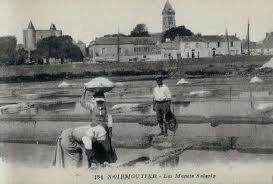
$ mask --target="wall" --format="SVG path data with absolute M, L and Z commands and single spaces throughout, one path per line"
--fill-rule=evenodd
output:
M 216 42 L 181 42 L 180 45 L 182 58 L 191 58 L 192 56 L 192 50 L 194 50 L 194 57 L 197 58 L 198 58 L 198 54 L 199 52 L 199 57 L 213 57 L 213 49 L 215 49 L 215 54 L 218 55 L 228 55 L 228 43 L 226 42 L 220 42 L 220 47 L 218 47 L 218 43 Z M 234 44 L 232 48 L 230 43 L 229 51 L 230 49 L 230 55 L 240 55 L 241 53 L 241 42 L 239 41 L 234 41 L 233 44 Z
M 62 31 L 58 30 L 36 30 L 36 43 L 42 39 L 45 38 L 52 36 L 60 36 L 62 35 Z

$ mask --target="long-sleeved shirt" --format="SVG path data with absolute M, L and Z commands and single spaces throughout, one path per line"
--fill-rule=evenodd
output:
M 87 100 L 81 99 L 80 102 L 82 106 L 83 107 L 88 110 L 89 110 L 91 114 L 94 119 L 92 120 L 95 120 L 97 116 L 98 114 L 99 116 L 100 110 L 98 108 L 95 98 L 90 99 L 92 100 Z M 112 127 L 113 125 L 113 119 L 111 114 L 107 113 L 107 125 L 108 127 Z
M 92 149 L 92 141 L 94 138 L 98 141 L 104 141 L 106 138 L 106 133 L 107 133 L 104 127 L 100 125 L 99 125 L 92 127 L 88 128 L 88 130 L 86 130 L 85 135 L 82 139 L 85 149 L 90 150 Z
M 163 101 L 167 101 L 171 100 L 171 93 L 168 87 L 164 84 L 161 84 L 163 85 L 159 87 L 158 85 L 154 88 L 153 93 L 153 97 L 154 101 L 159 101 L 159 102 Z

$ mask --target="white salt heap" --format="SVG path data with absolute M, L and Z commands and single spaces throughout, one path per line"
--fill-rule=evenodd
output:
M 261 104 L 260 104 L 254 107 L 256 111 L 263 113 L 267 113 L 272 111 L 273 109 L 273 103 L 263 103 Z
M 252 78 L 251 77 L 250 83 L 262 83 L 263 81 L 263 80 L 256 76 Z
M 58 88 L 63 88 L 70 87 L 72 85 L 64 81 L 58 85 Z
M 93 79 L 87 83 L 84 84 L 85 88 L 90 90 L 95 89 L 109 90 L 115 87 L 115 84 L 108 79 L 103 77 L 98 77 Z
M 271 58 L 270 61 L 269 61 L 263 65 L 260 69 L 267 68 L 272 68 L 273 70 L 273 58 Z
M 191 83 L 190 82 L 186 80 L 183 78 L 177 82 L 176 85 L 187 84 Z
M 115 87 L 123 87 L 125 85 L 121 82 L 116 82 L 115 85 Z
M 28 104 L 24 103 L 21 103 L 17 104 L 13 104 L 1 106 L 0 109 L 1 114 L 9 114 L 18 113 L 22 111 L 26 110 L 30 108 Z
M 193 91 L 189 93 L 189 96 L 196 97 L 207 97 L 212 95 L 212 92 L 210 91 L 200 90 L 202 91 Z
M 139 104 L 117 104 L 113 106 L 112 109 L 114 111 L 129 112 L 133 110 L 138 107 L 139 107 Z

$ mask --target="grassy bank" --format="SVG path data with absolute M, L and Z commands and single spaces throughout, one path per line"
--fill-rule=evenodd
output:
M 113 63 L 87 64 L 82 63 L 76 64 L 50 65 L 33 65 L 11 66 L 4 66 L 0 67 L 0 82 L 12 82 L 35 81 L 49 81 L 67 79 L 72 79 L 87 78 L 99 76 L 125 76 L 136 76 L 151 75 L 156 75 L 160 73 L 169 74 L 174 77 L 197 78 L 221 76 L 243 76 L 255 72 L 255 68 L 262 66 L 266 62 L 270 60 L 271 56 L 250 56 L 252 57 L 240 56 L 232 57 L 205 58 L 199 59 L 183 59 L 179 61 L 140 62 Z M 271 74 L 269 71 L 267 74 Z

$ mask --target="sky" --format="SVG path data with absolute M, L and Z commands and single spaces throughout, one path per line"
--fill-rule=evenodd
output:
M 149 32 L 153 33 L 162 31 L 162 19 L 161 12 L 165 4 L 166 0 L 0 0 L 0 36 L 13 35 L 17 37 L 18 43 L 22 43 L 22 30 L 27 28 L 29 22 L 31 19 L 36 29 L 49 29 L 51 23 L 55 23 L 57 29 L 62 30 L 64 35 L 71 35 L 75 41 L 81 40 L 87 44 L 97 37 L 107 34 L 113 34 L 119 31 L 125 34 L 129 34 L 136 24 L 143 23 L 147 25 Z M 261 41 L 265 36 L 266 32 L 273 32 L 273 0 L 169 0 L 176 12 L 176 26 L 184 25 L 195 33 L 210 34 L 225 34 L 226 27 L 229 34 L 237 34 L 241 39 L 246 37 L 247 25 L 248 17 L 250 21 L 250 39 L 253 41 Z

